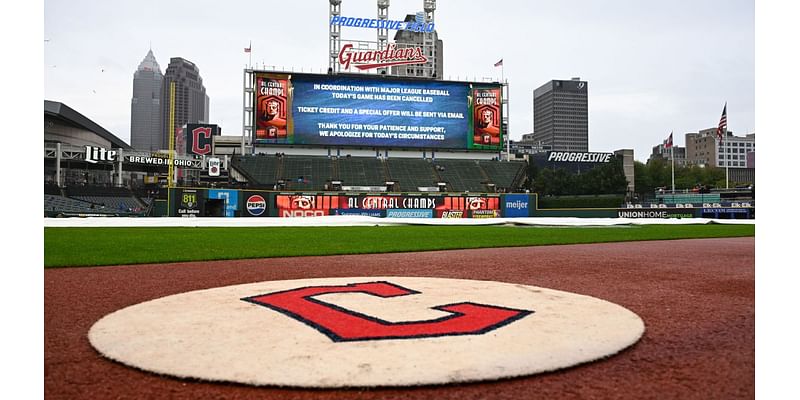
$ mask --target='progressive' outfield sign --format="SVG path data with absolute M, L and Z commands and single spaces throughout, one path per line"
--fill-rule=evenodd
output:
M 549 153 L 547 161 L 550 162 L 575 162 L 598 163 L 609 163 L 614 153 L 604 153 L 582 152 L 562 152 L 554 151 Z

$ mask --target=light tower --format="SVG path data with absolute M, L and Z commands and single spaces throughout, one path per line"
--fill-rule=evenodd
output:
M 341 14 L 341 0 L 329 0 L 330 5 L 329 10 L 329 66 L 328 73 L 336 73 L 340 71 L 340 65 L 337 59 L 340 48 L 341 36 L 341 27 L 337 24 L 330 24 L 330 22 L 334 16 L 339 17 Z
M 377 50 L 383 50 L 387 47 L 388 43 L 388 28 L 384 25 L 378 25 L 383 27 L 378 27 L 377 34 Z M 388 9 L 390 4 L 390 0 L 377 0 L 378 13 L 377 18 L 380 21 L 388 21 Z M 378 69 L 378 73 L 382 75 L 387 74 L 387 68 L 386 67 Z
M 423 35 L 423 49 L 428 50 L 429 64 L 425 66 L 430 68 L 429 77 L 433 77 L 437 79 L 442 79 L 436 76 L 437 67 L 436 62 L 436 41 L 433 32 L 425 32 Z M 436 0 L 424 0 L 425 24 L 427 25 L 434 22 L 434 14 L 436 7 Z

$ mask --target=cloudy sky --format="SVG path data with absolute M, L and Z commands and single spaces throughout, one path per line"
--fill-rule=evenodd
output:
M 668 1 L 614 0 L 506 1 L 438 0 L 435 18 L 436 28 L 444 44 L 444 78 L 456 80 L 508 79 L 510 87 L 510 134 L 513 141 L 533 130 L 532 91 L 550 80 L 579 77 L 589 84 L 589 150 L 601 152 L 633 147 L 636 159 L 645 162 L 652 148 L 674 131 L 676 145 L 684 145 L 684 133 L 717 126 L 724 103 L 728 103 L 729 128 L 737 135 L 755 132 L 755 6 L 753 0 L 682 0 Z M 108 2 L 80 0 L 44 0 L 44 98 L 63 102 L 130 143 L 130 105 L 134 71 L 151 47 L 163 73 L 171 57 L 182 57 L 196 63 L 211 101 L 210 122 L 221 125 L 226 136 L 242 134 L 242 71 L 249 59 L 242 49 L 252 42 L 252 63 L 291 70 L 321 72 L 327 68 L 329 10 L 327 1 L 162 1 Z M 343 0 L 341 9 L 344 16 L 373 18 L 377 13 L 374 0 Z M 389 19 L 399 19 L 422 9 L 423 0 L 391 0 Z M 343 39 L 375 39 L 375 30 L 343 27 Z M 504 68 L 492 66 L 503 58 Z

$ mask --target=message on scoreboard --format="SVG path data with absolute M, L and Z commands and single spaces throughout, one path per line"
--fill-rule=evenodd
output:
M 266 74 L 257 78 L 256 144 L 287 144 L 329 146 L 352 146 L 413 148 L 498 150 L 500 146 L 499 130 L 492 141 L 473 140 L 474 89 L 470 83 L 387 79 L 300 74 L 286 75 Z M 493 121 L 499 123 L 499 106 Z

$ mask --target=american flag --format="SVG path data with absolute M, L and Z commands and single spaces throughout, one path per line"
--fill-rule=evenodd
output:
M 672 148 L 673 146 L 673 132 L 671 132 L 668 138 L 665 142 L 664 148 L 667 149 Z
M 244 48 L 244 52 L 246 53 L 250 53 L 251 51 L 251 46 L 252 48 L 251 41 L 248 46 L 249 47 Z
M 726 134 L 727 128 L 727 103 L 725 103 L 721 117 L 719 123 L 717 131 L 717 137 L 720 142 L 721 142 Z
M 502 66 L 503 64 L 503 59 L 500 59 L 499 61 L 494 64 L 494 67 Z

